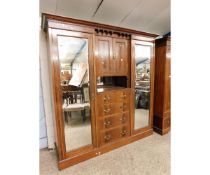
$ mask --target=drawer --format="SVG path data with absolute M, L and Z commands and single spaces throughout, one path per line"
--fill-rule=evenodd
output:
M 130 94 L 129 91 L 131 90 L 127 89 L 123 89 L 125 90 L 117 90 L 106 92 L 98 93 L 98 100 L 100 103 L 107 104 L 112 103 L 127 102 L 129 101 Z
M 129 104 L 127 103 L 120 102 L 122 103 L 118 103 L 104 104 L 99 104 L 98 109 L 98 116 L 105 116 L 114 114 L 119 113 L 120 113 L 124 112 L 129 111 Z
M 101 131 L 100 133 L 99 144 L 100 146 L 106 144 L 117 140 L 128 136 L 130 135 L 130 130 L 129 125 L 123 125 L 125 126 L 121 126 L 115 129 L 110 130 L 106 131 Z
M 115 115 L 109 116 L 105 118 L 100 118 L 99 121 L 99 130 L 104 130 L 110 128 L 111 128 L 122 125 L 127 124 L 129 124 L 129 114 L 130 113 L 127 112 L 123 113 Z

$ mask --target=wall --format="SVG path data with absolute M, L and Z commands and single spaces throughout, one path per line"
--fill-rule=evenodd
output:
M 54 148 L 55 137 L 54 130 L 54 126 L 53 117 L 54 117 L 52 100 L 52 96 L 51 79 L 49 73 L 49 61 L 47 51 L 47 40 L 46 33 L 40 29 L 42 28 L 40 27 L 39 36 L 40 38 L 39 37 L 40 45 L 39 43 L 40 49 L 39 47 L 40 65 L 40 71 L 42 88 L 43 96 L 44 112 L 45 110 L 46 121 L 47 141 L 48 145 L 47 145 L 49 149 Z M 40 21 L 40 26 L 41 26 L 41 19 Z M 41 129 L 40 132 L 43 132 Z
M 42 89 L 41 78 L 40 76 L 39 94 L 39 131 L 40 129 L 39 136 L 39 147 L 40 149 L 48 147 L 47 138 L 46 124 L 46 120 L 44 106 L 43 96 Z

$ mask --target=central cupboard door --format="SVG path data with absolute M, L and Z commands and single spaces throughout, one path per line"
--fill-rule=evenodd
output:
M 98 36 L 96 38 L 96 50 L 95 54 L 97 58 L 96 60 L 97 72 L 97 76 L 111 75 L 111 67 L 110 60 L 114 59 L 113 58 L 112 49 L 112 38 L 108 37 L 104 37 Z
M 96 58 L 96 62 L 97 70 L 96 72 L 97 76 L 125 75 L 127 75 L 128 71 L 128 40 L 124 39 L 98 36 L 96 36 L 95 43 L 96 53 L 95 51 Z
M 125 39 L 121 39 L 113 38 L 113 57 L 112 64 L 110 65 L 114 65 L 112 67 L 112 72 L 116 74 L 117 75 L 126 75 L 128 71 L 128 41 Z

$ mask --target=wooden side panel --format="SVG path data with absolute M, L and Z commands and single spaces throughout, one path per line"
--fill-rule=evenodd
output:
M 170 116 L 171 100 L 171 67 L 170 69 L 171 63 L 171 59 L 170 46 L 167 46 L 166 51 L 166 55 L 165 72 L 165 78 L 164 76 L 165 80 L 164 95 L 164 115 L 165 117 L 169 117 Z
M 154 115 L 161 116 L 163 112 L 163 104 L 164 90 L 164 84 L 165 66 L 165 59 L 162 58 L 165 58 L 166 50 L 165 46 L 160 46 L 156 45 L 155 56 L 156 54 L 155 67 L 155 77 L 154 98 Z
M 163 38 L 156 41 L 156 57 L 155 78 L 155 90 L 154 111 L 154 125 L 153 127 L 155 131 L 161 134 L 163 134 L 167 133 L 170 129 L 171 101 L 171 60 L 170 43 L 170 39 L 168 38 Z

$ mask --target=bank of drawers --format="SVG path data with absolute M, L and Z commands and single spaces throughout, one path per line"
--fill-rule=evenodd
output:
M 98 121 L 99 145 L 102 145 L 130 135 L 130 118 L 129 113 L 130 107 L 129 109 L 130 102 L 129 104 L 130 94 L 130 89 L 124 89 L 120 90 L 113 90 L 102 92 L 97 95 L 98 106 L 97 110 L 99 111 L 97 113 Z

